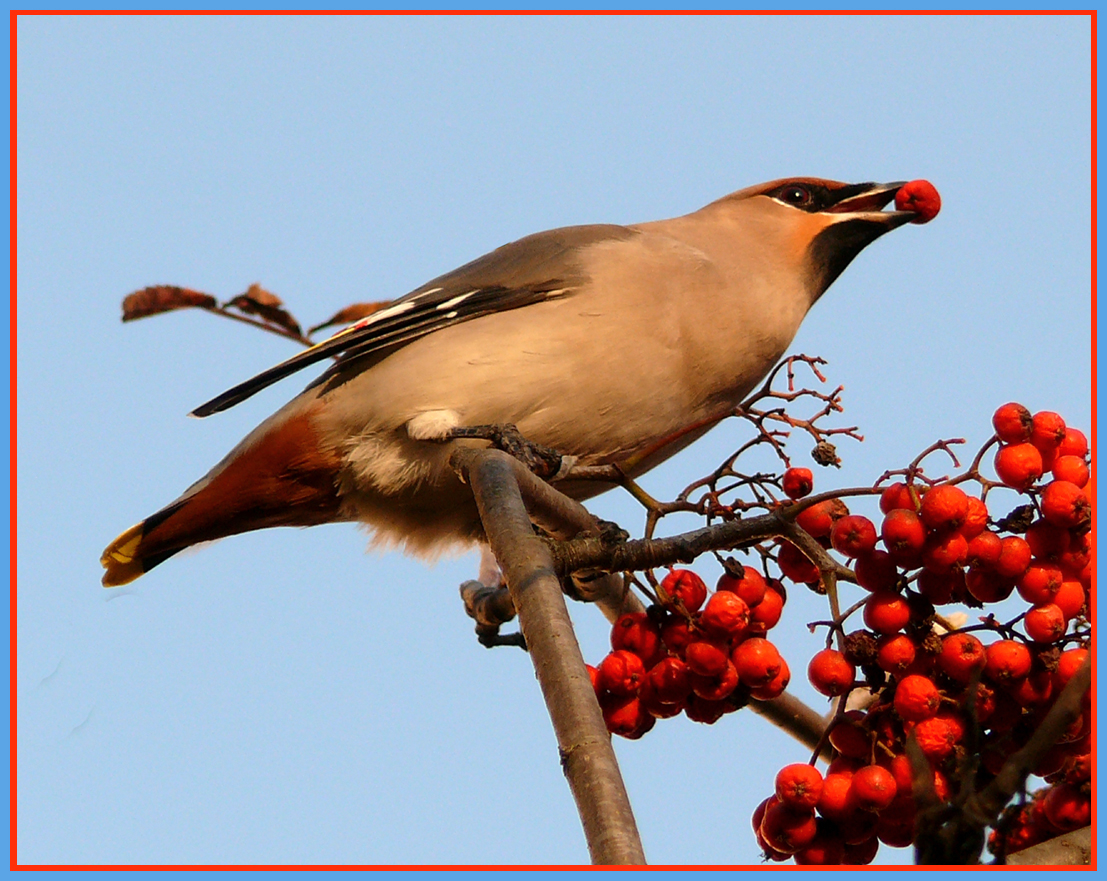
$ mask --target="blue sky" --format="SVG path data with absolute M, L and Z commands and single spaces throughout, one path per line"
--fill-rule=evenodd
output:
M 308 380 L 299 376 L 207 421 L 184 418 L 196 404 L 294 352 L 296 345 L 205 314 L 178 313 L 121 325 L 120 298 L 150 283 L 182 284 L 226 299 L 261 281 L 309 325 L 351 302 L 392 298 L 503 243 L 540 229 L 585 222 L 629 223 L 686 213 L 732 190 L 782 176 L 815 175 L 853 181 L 930 178 L 943 194 L 943 214 L 929 226 L 901 228 L 863 252 L 810 314 L 792 349 L 827 358 L 830 383 L 846 385 L 846 423 L 862 426 L 864 444 L 842 444 L 843 470 L 817 474 L 819 488 L 867 484 L 941 437 L 988 438 L 993 408 L 1013 398 L 1090 429 L 1090 19 L 1076 16 L 308 17 L 38 17 L 18 20 L 18 843 L 20 863 L 581 863 L 587 855 L 529 660 L 518 650 L 479 648 L 455 587 L 476 572 L 472 555 L 429 567 L 396 554 L 365 553 L 366 537 L 353 525 L 255 532 L 181 555 L 124 590 L 101 589 L 98 554 L 115 534 L 173 498 Z M 615 743 L 651 863 L 751 864 L 758 859 L 747 819 L 781 765 L 806 759 L 805 750 L 746 711 L 709 728 L 681 719 L 662 721 L 643 741 Z M 737 428 L 722 428 L 645 479 L 648 490 L 671 496 L 734 448 Z M 800 697 L 817 702 L 801 673 L 818 641 L 803 625 L 826 614 L 815 597 L 794 596 L 777 631 Z M 607 627 L 593 608 L 573 608 L 584 653 L 595 662 L 606 652 Z M 595 513 L 639 530 L 642 518 L 629 499 L 612 494 L 591 503 Z M 907 863 L 908 851 L 881 850 L 880 862 Z

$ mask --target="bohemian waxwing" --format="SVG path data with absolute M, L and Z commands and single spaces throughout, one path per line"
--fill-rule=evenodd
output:
M 865 246 L 916 217 L 913 211 L 883 211 L 901 186 L 800 178 L 775 181 L 732 193 L 685 217 L 626 226 L 592 224 L 529 235 L 441 276 L 356 324 L 197 408 L 197 417 L 221 411 L 305 366 L 333 357 L 338 359 L 302 393 L 265 421 L 181 497 L 116 538 L 102 555 L 104 586 L 124 585 L 189 545 L 255 529 L 357 520 L 368 525 L 376 542 L 424 556 L 484 537 L 471 492 L 447 464 L 454 444 L 487 442 L 449 439 L 453 429 L 514 423 L 522 437 L 585 465 L 620 463 L 636 476 L 690 444 L 742 401 L 782 356 L 810 307 Z M 578 499 L 610 487 L 584 482 L 557 486 Z

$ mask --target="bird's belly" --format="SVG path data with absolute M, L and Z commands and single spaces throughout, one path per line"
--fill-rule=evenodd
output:
M 744 369 L 750 360 L 737 339 L 733 352 L 712 352 L 707 360 L 689 342 L 676 316 L 613 315 L 591 298 L 588 313 L 571 297 L 494 315 L 439 331 L 399 349 L 323 395 L 326 406 L 321 428 L 339 448 L 344 462 L 338 488 L 356 517 L 371 524 L 379 541 L 402 544 L 410 551 L 433 554 L 447 538 L 471 540 L 482 533 L 470 493 L 448 466 L 452 444 L 428 439 L 421 429 L 455 420 L 460 427 L 514 423 L 526 439 L 576 457 L 584 465 L 631 461 L 633 473 L 641 473 L 686 446 L 738 403 L 764 372 Z M 603 485 L 563 487 L 581 499 L 607 488 Z M 734 367 L 716 363 L 723 356 L 733 359 Z M 654 351 L 642 351 L 643 339 Z

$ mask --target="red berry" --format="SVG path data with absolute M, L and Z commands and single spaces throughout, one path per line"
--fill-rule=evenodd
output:
M 647 666 L 651 664 L 659 657 L 664 654 L 660 630 L 654 621 L 644 612 L 638 613 L 627 613 L 619 617 L 613 625 L 611 635 L 611 645 L 614 650 L 626 650 L 638 655 Z
M 763 635 L 777 624 L 781 617 L 784 604 L 784 597 L 780 592 L 771 586 L 766 591 L 762 601 L 750 610 L 750 624 L 746 634 L 751 635 Z
M 740 681 L 745 685 L 752 688 L 768 685 L 779 675 L 784 662 L 777 648 L 768 640 L 757 637 L 750 637 L 738 644 L 733 650 L 730 658 L 738 673 Z
M 783 576 L 796 583 L 813 583 L 819 581 L 819 571 L 816 565 L 809 560 L 800 549 L 787 540 L 781 542 L 777 562 Z
M 857 844 L 869 839 L 875 840 L 877 821 L 877 817 L 871 813 L 855 809 L 846 819 L 838 821 L 837 825 L 842 836 L 842 840 L 848 845 Z
M 864 603 L 863 618 L 867 627 L 877 633 L 886 634 L 894 633 L 902 629 L 910 620 L 910 608 L 905 598 L 897 593 L 886 591 L 879 591 L 869 595 Z
M 636 697 L 622 697 L 607 695 L 600 703 L 607 729 L 612 733 L 632 739 L 639 737 L 655 724 L 653 717 L 645 711 Z
M 986 528 L 989 514 L 987 507 L 982 500 L 974 496 L 967 496 L 968 510 L 964 521 L 959 530 L 964 537 L 970 541 Z
M 995 691 L 992 687 L 983 682 L 978 681 L 974 689 L 966 689 L 959 700 L 959 704 L 968 716 L 968 704 L 970 697 L 973 699 L 977 718 L 980 723 L 986 723 L 995 711 L 997 701 Z
M 813 537 L 819 539 L 827 538 L 835 521 L 849 513 L 848 508 L 840 499 L 828 499 L 809 507 L 796 516 L 795 522 Z
M 1029 603 L 1036 605 L 1052 602 L 1063 582 L 1063 576 L 1060 568 L 1047 564 L 1034 563 L 1030 565 L 1017 582 L 1017 589 L 1020 596 Z
M 1066 437 L 1066 426 L 1063 419 L 1059 414 L 1049 411 L 1042 411 L 1032 416 L 1032 427 L 1030 441 L 1044 455 L 1056 455 L 1057 450 Z
M 820 815 L 829 819 L 835 820 L 846 817 L 853 809 L 848 799 L 852 775 L 831 773 L 828 772 L 823 782 L 816 808 Z
M 937 713 L 941 703 L 941 696 L 937 687 L 932 680 L 927 677 L 918 675 L 909 675 L 899 681 L 896 687 L 893 704 L 896 711 L 904 721 L 918 722 L 931 717 Z
M 888 769 L 896 782 L 897 794 L 901 796 L 912 792 L 913 782 L 913 773 L 910 761 L 905 753 L 899 753 L 889 758 L 880 757 L 879 762 Z
M 739 679 L 735 666 L 727 660 L 722 670 L 717 674 L 706 676 L 693 672 L 690 678 L 694 695 L 709 701 L 721 701 L 732 693 L 738 687 Z
M 872 592 L 893 589 L 898 582 L 899 573 L 895 562 L 887 552 L 882 550 L 875 550 L 870 553 L 859 557 L 854 564 L 854 570 L 859 584 L 864 588 Z
M 962 534 L 955 531 L 942 533 L 936 532 L 928 535 L 922 554 L 922 564 L 928 570 L 940 573 L 948 572 L 966 561 L 968 550 L 968 544 Z
M 942 711 L 935 716 L 916 723 L 912 730 L 924 754 L 935 764 L 939 763 L 949 756 L 964 737 L 964 726 L 955 716 L 948 712 Z
M 1082 532 L 1072 536 L 1068 548 L 1056 559 L 1067 579 L 1080 580 L 1082 572 L 1090 566 L 1092 545 L 1091 547 L 1090 533 Z
M 888 770 L 878 765 L 868 765 L 855 772 L 852 778 L 850 798 L 855 806 L 865 811 L 878 812 L 888 807 L 894 799 L 897 791 L 895 779 Z
M 830 537 L 832 547 L 837 551 L 850 558 L 855 558 L 874 550 L 877 539 L 875 526 L 870 519 L 861 515 L 847 515 L 836 521 L 831 530 Z
M 1035 606 L 1026 613 L 1023 623 L 1026 633 L 1034 642 L 1043 643 L 1051 643 L 1063 636 L 1067 628 L 1067 619 L 1060 607 L 1053 603 L 1048 603 L 1041 605 Z
M 1006 638 L 990 645 L 986 649 L 985 674 L 995 682 L 1002 684 L 1013 682 L 1026 676 L 1030 671 L 1032 659 L 1029 651 L 1024 644 Z
M 1058 664 L 1053 674 L 1056 689 L 1060 691 L 1079 670 L 1089 656 L 1089 650 L 1080 648 L 1075 648 L 1063 652 L 1058 660 Z
M 655 718 L 671 718 L 680 714 L 684 709 L 686 697 L 675 702 L 662 702 L 659 697 L 648 672 L 639 689 L 638 700 L 645 711 Z
M 684 661 L 674 657 L 666 657 L 653 666 L 648 672 L 646 677 L 655 697 L 659 702 L 669 704 L 678 704 L 686 699 L 692 688 L 689 673 L 689 667 Z
M 844 846 L 843 865 L 870 865 L 878 852 L 880 842 L 874 835 L 852 845 L 847 841 Z
M 1041 493 L 1040 504 L 1043 517 L 1050 524 L 1064 528 L 1084 529 L 1090 524 L 1091 508 L 1088 498 L 1082 489 L 1075 484 L 1064 480 L 1055 480 L 1047 485 Z
M 724 671 L 729 661 L 728 654 L 725 648 L 707 641 L 698 640 L 689 643 L 686 647 L 684 655 L 688 666 L 694 673 L 709 677 L 721 675 Z
M 678 600 L 683 604 L 685 610 L 691 613 L 700 609 L 706 599 L 707 593 L 707 587 L 701 578 L 693 571 L 684 569 L 672 569 L 659 584 L 664 596 L 669 598 L 670 602 L 665 602 L 666 606 L 675 607 Z
M 996 571 L 973 567 L 967 572 L 965 585 L 967 593 L 979 602 L 984 604 L 1001 602 L 1011 595 L 1015 584 L 1013 580 L 1005 578 Z
M 1008 536 L 1001 539 L 1001 548 L 999 557 L 993 567 L 997 574 L 1004 578 L 1018 578 L 1025 572 L 1031 561 L 1032 553 L 1030 546 L 1023 538 L 1016 536 Z
M 710 634 L 724 638 L 738 637 L 745 633 L 749 624 L 749 607 L 741 597 L 729 591 L 722 591 L 713 593 L 700 614 L 700 625 Z
M 876 662 L 881 669 L 890 674 L 900 676 L 914 663 L 916 656 L 916 646 L 914 641 L 904 634 L 892 634 L 882 637 L 879 641 Z
M 1024 535 L 1033 557 L 1051 562 L 1055 562 L 1068 551 L 1072 542 L 1072 536 L 1069 529 L 1052 524 L 1045 520 L 1038 520 L 1029 527 Z
M 1047 793 L 1043 802 L 1044 812 L 1050 823 L 1062 832 L 1068 832 L 1088 825 L 1090 821 L 1090 798 L 1082 793 L 1080 788 L 1066 783 L 1053 786 Z
M 825 821 L 820 822 L 817 817 L 817 832 L 812 842 L 796 851 L 793 855 L 793 859 L 796 865 L 801 866 L 830 865 L 841 865 L 845 857 L 845 846 L 840 838 L 837 828 Z
M 969 510 L 968 496 L 959 487 L 948 484 L 941 484 L 930 488 L 921 501 L 920 516 L 926 528 L 939 531 L 959 529 L 964 522 Z
M 1081 488 L 1086 486 L 1090 478 L 1090 471 L 1082 456 L 1064 455 L 1055 459 L 1051 470 L 1054 477 L 1058 480 L 1067 481 Z
M 864 725 L 866 714 L 857 710 L 849 710 L 841 716 L 830 732 L 829 739 L 832 746 L 844 757 L 869 759 L 872 751 L 872 742 L 869 734 Z
M 605 657 L 598 667 L 598 681 L 601 687 L 613 695 L 622 697 L 635 695 L 645 674 L 645 667 L 641 658 L 632 652 L 624 650 L 615 650 Z
M 926 569 L 922 570 L 919 574 L 916 585 L 919 593 L 934 605 L 942 605 L 963 600 L 966 590 L 966 583 L 964 571 L 958 567 L 944 573 L 936 573 Z
M 969 682 L 974 672 L 984 670 L 987 658 L 984 646 L 974 635 L 965 633 L 953 633 L 943 638 L 941 651 L 937 658 L 937 665 L 940 671 L 954 681 L 963 685 Z
M 837 696 L 843 694 L 852 687 L 856 671 L 842 653 L 834 649 L 827 648 L 815 654 L 810 661 L 808 669 L 808 678 L 814 688 L 819 692 L 827 696 Z
M 925 491 L 925 487 L 917 484 L 908 485 L 902 482 L 897 482 L 890 485 L 883 490 L 879 502 L 879 506 L 882 513 L 887 514 L 896 509 L 916 510 L 922 495 Z
M 1043 473 L 1043 465 L 1042 456 L 1038 448 L 1028 442 L 1001 447 L 996 454 L 994 464 L 997 475 L 1002 483 L 1016 490 L 1023 491 L 1032 486 Z
M 968 565 L 982 566 L 988 568 L 992 567 L 998 562 L 1002 548 L 1002 541 L 999 535 L 989 530 L 984 530 L 968 542 L 965 561 Z
M 807 496 L 813 490 L 813 475 L 810 469 L 798 467 L 792 467 L 785 471 L 782 480 L 782 487 L 785 495 L 794 500 Z
M 780 802 L 775 796 L 770 796 L 758 804 L 751 817 L 751 821 L 753 829 L 756 833 L 759 833 L 760 826 L 767 808 L 770 804 Z
M 835 775 L 843 775 L 850 778 L 857 769 L 868 763 L 867 761 L 863 761 L 859 758 L 843 755 L 839 755 L 831 760 L 824 776 Z M 863 720 L 865 714 L 857 711 L 854 715 Z M 857 718 L 850 720 L 851 726 L 859 723 Z
M 761 825 L 766 811 L 769 805 L 779 803 L 775 796 L 770 796 L 762 801 L 755 809 L 751 817 L 751 821 L 757 842 L 766 858 L 781 862 L 789 859 L 789 855 L 783 854 L 769 847 L 761 833 Z
M 1011 402 L 1004 405 L 997 409 L 993 415 L 992 422 L 997 435 L 1004 444 L 1016 444 L 1030 441 L 1032 425 L 1032 414 L 1027 408 L 1020 404 Z
M 810 843 L 816 835 L 817 827 L 813 811 L 796 812 L 777 801 L 773 801 L 767 807 L 760 826 L 760 832 L 769 846 L 783 853 L 791 854 Z
M 693 693 L 687 699 L 684 711 L 686 716 L 693 721 L 705 724 L 713 724 L 734 707 L 728 707 L 727 702 L 707 700 L 700 697 Z
M 1070 456 L 1070 455 L 1082 458 L 1086 456 L 1089 450 L 1089 445 L 1086 437 L 1082 432 L 1075 428 L 1067 427 L 1064 438 L 1058 448 L 1057 453 L 1058 457 Z
M 768 585 L 761 573 L 749 566 L 737 567 L 737 573 L 733 575 L 729 572 L 725 572 L 719 579 L 716 586 L 716 591 L 729 591 L 735 593 L 743 599 L 751 609 L 761 603 L 765 595 Z
M 929 223 L 939 213 L 941 205 L 940 195 L 934 186 L 927 180 L 912 180 L 900 187 L 895 196 L 895 206 L 898 211 L 911 211 L 917 215 L 911 222 L 917 224 Z
M 913 511 L 905 509 L 895 509 L 886 514 L 881 526 L 881 537 L 889 554 L 897 561 L 909 559 L 921 552 L 926 538 L 925 528 L 919 516 Z
M 902 848 L 910 846 L 913 842 L 915 836 L 913 818 L 905 821 L 891 821 L 882 816 L 877 821 L 877 835 L 879 842 L 889 847 Z
M 1087 595 L 1080 581 L 1064 581 L 1053 598 L 1053 602 L 1060 608 L 1068 621 L 1078 615 L 1084 607 L 1087 600 Z
M 808 810 L 816 807 L 823 787 L 823 778 L 819 771 L 809 764 L 792 764 L 785 767 L 778 772 L 775 779 L 775 794 L 780 803 L 794 810 Z
M 779 672 L 771 681 L 764 685 L 751 687 L 750 693 L 753 698 L 763 701 L 771 700 L 781 695 L 786 689 L 790 681 L 790 670 L 786 661 L 782 658 Z
M 662 642 L 668 651 L 678 654 L 682 654 L 686 646 L 696 638 L 688 621 L 678 617 L 662 625 L 661 634 Z
M 1049 672 L 1045 670 L 1039 670 L 1011 683 L 1005 685 L 1011 695 L 1019 705 L 1032 709 L 1046 705 L 1052 696 L 1053 680 Z

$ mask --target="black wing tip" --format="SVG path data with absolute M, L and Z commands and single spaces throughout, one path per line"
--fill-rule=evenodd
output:
M 217 412 L 220 412 L 220 408 L 215 407 L 212 402 L 208 402 L 190 411 L 187 415 L 191 418 L 205 418 Z
M 190 417 L 203 418 L 231 408 L 244 401 L 263 390 L 309 365 L 327 357 L 333 349 L 321 345 L 301 353 L 231 388 L 201 405 L 189 413 Z
M 223 393 L 199 406 L 188 414 L 191 418 L 205 418 L 216 413 L 222 412 L 245 400 L 257 391 L 261 391 L 260 387 L 244 391 L 240 386 Z

